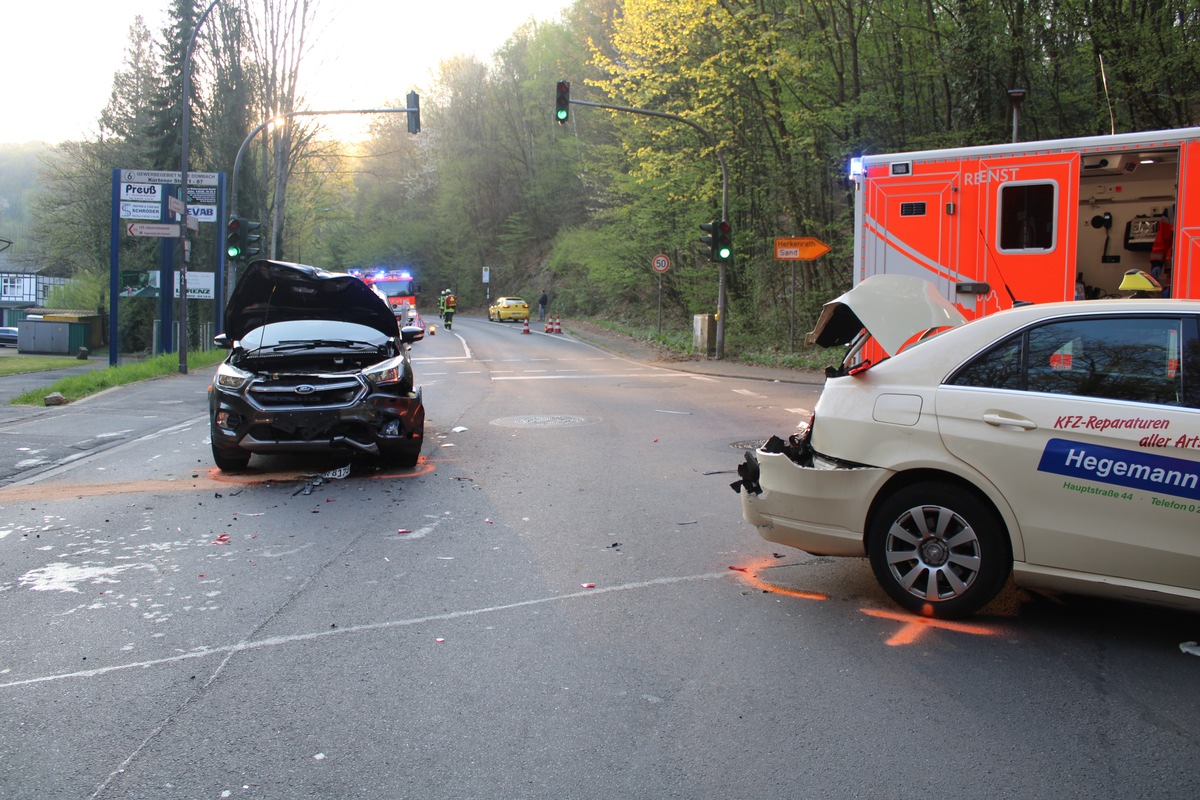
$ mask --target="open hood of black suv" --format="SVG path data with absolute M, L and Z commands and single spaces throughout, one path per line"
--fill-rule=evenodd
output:
M 389 337 L 399 335 L 396 318 L 385 302 L 359 278 L 347 274 L 330 272 L 313 266 L 261 259 L 249 264 L 243 271 L 229 300 L 225 314 L 225 335 L 231 342 L 242 339 L 250 331 L 264 324 L 292 320 L 333 320 L 356 323 L 370 327 Z

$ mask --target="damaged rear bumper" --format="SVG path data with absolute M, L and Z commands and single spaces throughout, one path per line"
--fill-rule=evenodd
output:
M 738 470 L 743 479 L 732 486 L 740 494 L 744 520 L 755 526 L 765 540 L 792 547 L 817 555 L 865 557 L 864 530 L 871 501 L 892 473 L 888 470 L 873 467 L 837 465 L 811 453 L 806 454 L 774 452 L 761 448 L 746 455 L 746 461 Z

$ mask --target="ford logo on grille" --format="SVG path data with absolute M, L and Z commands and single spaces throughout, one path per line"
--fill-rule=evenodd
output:
M 294 392 L 299 395 L 308 395 L 314 393 L 317 389 L 313 386 L 308 384 L 303 384 L 295 387 Z

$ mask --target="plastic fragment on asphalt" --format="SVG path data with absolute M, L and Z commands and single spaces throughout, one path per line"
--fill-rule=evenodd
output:
M 582 583 L 581 586 L 582 588 L 589 589 L 596 588 L 596 584 L 594 583 Z
M 411 533 L 410 529 L 406 529 L 400 528 L 402 529 L 398 529 L 397 533 L 400 535 Z
M 1200 644 L 1194 641 L 1190 641 L 1179 644 L 1181 652 L 1194 655 L 1200 656 Z
M 227 533 L 220 533 L 212 542 L 212 544 L 227 545 L 231 543 L 231 536 Z
M 485 518 L 484 522 L 488 524 L 494 524 L 493 520 L 492 520 L 489 518 Z
M 435 638 L 435 643 L 444 643 L 446 639 L 438 637 L 440 638 Z
M 733 566 L 732 565 L 728 567 L 731 570 L 743 572 L 748 572 L 747 568 L 743 567 Z
M 464 426 L 457 426 L 453 428 L 452 427 L 451 431 L 456 433 L 468 431 L 468 428 Z

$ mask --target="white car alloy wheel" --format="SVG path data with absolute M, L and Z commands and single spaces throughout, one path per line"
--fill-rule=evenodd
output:
M 924 483 L 904 488 L 885 501 L 874 516 L 868 538 L 868 554 L 877 579 L 886 592 L 901 606 L 921 615 L 948 618 L 966 616 L 985 606 L 1002 588 L 1010 572 L 1012 560 L 1008 540 L 997 517 L 985 499 L 968 490 L 951 485 Z

